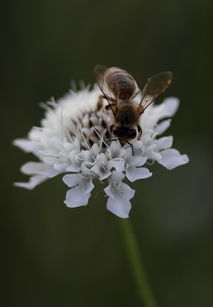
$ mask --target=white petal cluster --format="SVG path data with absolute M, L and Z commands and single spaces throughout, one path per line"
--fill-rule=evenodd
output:
M 38 158 L 39 162 L 28 162 L 21 167 L 22 173 L 31 176 L 28 183 L 19 182 L 14 184 L 17 186 L 32 189 L 42 182 L 59 174 L 65 174 L 62 181 L 70 188 L 66 195 L 65 204 L 69 207 L 87 206 L 94 184 L 94 179 L 98 179 L 102 182 L 108 182 L 104 191 L 108 197 L 107 204 L 107 209 L 121 218 L 128 218 L 131 207 L 130 201 L 136 192 L 122 181 L 126 178 L 132 182 L 150 177 L 152 174 L 148 168 L 154 160 L 170 170 L 189 161 L 187 155 L 182 155 L 175 149 L 171 148 L 173 140 L 173 136 L 159 137 L 169 126 L 171 121 L 170 117 L 174 115 L 179 105 L 177 98 L 168 98 L 160 105 L 151 105 L 141 117 L 140 122 L 143 133 L 139 140 L 131 142 L 134 150 L 134 156 L 131 147 L 126 143 L 123 147 L 119 141 L 106 142 L 106 136 L 109 132 L 107 127 L 112 120 L 111 114 L 104 107 L 97 111 L 97 104 L 100 92 L 96 87 L 91 90 L 85 88 L 77 92 L 71 91 L 64 97 L 57 102 L 51 101 L 44 105 L 46 110 L 44 118 L 41 122 L 41 127 L 32 127 L 26 139 L 15 139 L 14 144 L 26 152 L 31 152 Z

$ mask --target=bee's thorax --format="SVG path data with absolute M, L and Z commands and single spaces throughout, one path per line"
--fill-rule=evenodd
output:
M 122 126 L 131 126 L 137 124 L 138 120 L 138 113 L 135 107 L 135 105 L 129 103 L 125 103 L 125 100 L 124 102 L 119 104 L 115 116 L 115 122 Z

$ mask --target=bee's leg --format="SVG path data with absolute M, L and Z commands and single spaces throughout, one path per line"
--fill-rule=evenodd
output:
M 138 139 L 141 137 L 142 133 L 142 129 L 140 125 L 137 125 L 138 132 L 139 134 L 138 135 Z
M 112 133 L 114 126 L 115 125 L 111 125 L 107 131 L 106 135 L 108 139 L 104 141 L 109 142 L 118 140 L 119 139 L 115 137 L 113 138 L 112 139 L 113 135 Z
M 116 99 L 105 94 L 101 96 L 108 101 L 109 103 L 109 101 L 113 103 L 117 102 L 116 101 Z
M 116 138 L 109 138 L 111 137 L 112 137 L 112 133 L 114 125 L 112 125 L 108 128 L 110 129 L 108 131 L 107 129 L 106 136 L 108 139 L 103 140 L 106 142 L 106 143 L 114 141 L 118 141 L 120 139 Z
M 110 104 L 105 107 L 107 109 L 112 108 L 113 105 L 114 107 L 116 100 L 112 97 L 110 97 L 106 95 L 100 94 L 97 103 L 96 111 L 98 111 L 96 112 L 100 111 L 103 106 L 103 99 L 106 99 L 108 102 Z M 109 102 L 109 101 L 113 103 L 112 104 L 110 103 Z
M 127 141 L 125 142 L 131 146 L 132 154 L 134 157 L 134 150 L 133 145 L 129 142 Z
M 113 132 L 114 125 L 115 124 L 111 125 L 110 124 L 109 131 L 111 134 L 112 136 Z
M 100 111 L 103 106 L 103 95 L 99 95 L 99 98 L 98 98 L 96 110 L 97 112 Z
M 115 116 L 115 109 L 114 111 L 115 107 L 116 99 L 105 94 L 99 96 L 102 97 L 102 98 L 107 100 L 108 104 L 109 105 L 104 108 L 107 110 L 110 108 L 111 109 L 114 116 Z
M 110 139 L 106 140 L 105 138 L 105 142 L 107 142 L 118 141 L 118 138 L 113 138 L 115 139 Z
M 115 104 L 113 102 L 111 105 L 111 103 L 105 106 L 106 111 L 107 110 L 109 110 L 110 108 L 112 111 L 114 106 L 115 108 Z

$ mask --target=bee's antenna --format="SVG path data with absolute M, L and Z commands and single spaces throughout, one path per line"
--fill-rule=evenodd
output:
M 113 109 L 112 105 L 109 101 L 108 97 L 103 93 L 102 97 L 106 99 L 111 110 L 115 118 L 115 113 Z M 102 90 L 102 92 L 103 92 L 103 91 Z
M 130 145 L 132 152 L 133 157 L 134 155 L 134 149 L 132 144 L 128 141 L 125 142 Z M 115 138 L 113 139 L 105 140 L 105 142 L 107 142 L 118 141 L 119 139 L 120 138 Z

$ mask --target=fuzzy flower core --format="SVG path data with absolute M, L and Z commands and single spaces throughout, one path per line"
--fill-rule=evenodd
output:
M 14 144 L 26 152 L 31 152 L 38 158 L 39 162 L 28 162 L 21 167 L 21 172 L 31 176 L 28 183 L 19 182 L 14 185 L 28 189 L 32 189 L 44 181 L 57 175 L 66 173 L 63 177 L 63 182 L 70 188 L 67 192 L 65 202 L 68 207 L 77 207 L 87 205 L 93 189 L 95 178 L 108 183 L 104 191 L 108 197 L 107 204 L 107 209 L 121 218 L 128 218 L 131 207 L 130 199 L 134 197 L 135 191 L 122 181 L 126 178 L 132 182 L 141 179 L 145 179 L 153 175 L 148 168 L 154 160 L 170 170 L 188 162 L 187 154 L 182 155 L 175 149 L 171 148 L 173 140 L 173 136 L 159 137 L 170 125 L 171 119 L 168 118 L 175 114 L 179 103 L 177 98 L 166 98 L 161 105 L 150 105 L 141 117 L 139 123 L 142 129 L 142 134 L 140 138 L 131 142 L 134 152 L 129 144 L 121 145 L 119 141 L 106 141 L 114 138 L 110 135 L 109 127 L 113 120 L 111 111 L 105 109 L 106 101 L 99 107 L 100 97 L 100 91 L 96 86 L 92 89 L 84 88 L 77 92 L 71 91 L 64 97 L 57 102 L 52 101 L 42 106 L 46 109 L 44 118 L 41 122 L 41 127 L 32 127 L 26 139 L 15 139 Z

